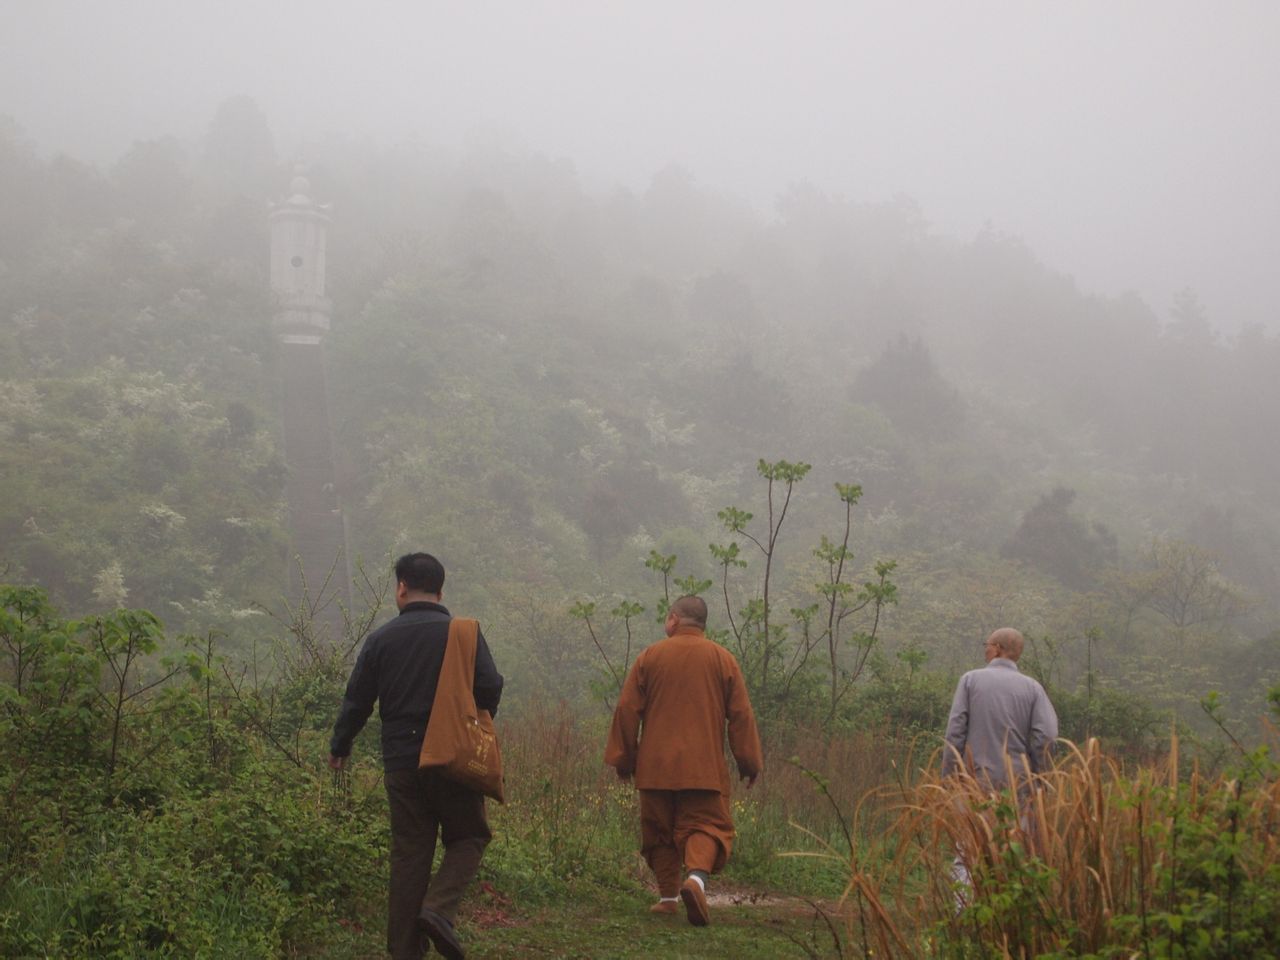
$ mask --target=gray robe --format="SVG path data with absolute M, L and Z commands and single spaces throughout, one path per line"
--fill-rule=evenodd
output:
M 966 672 L 958 682 L 948 722 L 942 770 L 944 776 L 954 773 L 962 757 L 969 763 L 976 778 L 994 789 L 1008 786 L 1005 759 L 1007 753 L 1016 775 L 1043 771 L 1047 765 L 1050 750 L 1058 735 L 1058 717 L 1041 683 L 1020 673 L 1015 661 L 997 657 L 982 668 Z

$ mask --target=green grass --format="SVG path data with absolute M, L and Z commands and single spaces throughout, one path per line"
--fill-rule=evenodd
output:
M 580 902 L 543 910 L 525 925 L 480 930 L 470 926 L 463 930 L 470 944 L 468 955 L 496 960 L 515 960 L 519 958 L 553 958 L 597 960 L 649 957 L 717 958 L 730 956 L 743 960 L 809 956 L 807 952 L 787 937 L 809 938 L 813 925 L 791 908 L 728 907 L 714 910 L 712 924 L 701 929 L 690 926 L 682 916 L 655 916 L 648 913 L 649 900 L 635 899 L 619 903 Z
M 737 960 L 767 960 L 834 955 L 833 943 L 824 921 L 809 903 L 793 899 L 712 907 L 712 923 L 700 929 L 688 924 L 683 914 L 664 916 L 649 914 L 650 893 L 621 894 L 588 888 L 570 895 L 560 904 L 540 906 L 526 914 L 505 904 L 497 905 L 485 891 L 474 891 L 462 907 L 457 930 L 471 960 L 626 960 L 659 956 L 673 958 L 733 958 Z M 331 960 L 382 957 L 383 935 L 380 926 L 356 936 L 346 927 L 322 952 L 309 955 Z

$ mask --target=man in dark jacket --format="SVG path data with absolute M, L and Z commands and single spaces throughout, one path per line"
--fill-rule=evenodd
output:
M 432 768 L 418 770 L 418 759 L 444 656 L 451 615 L 441 603 L 445 572 L 437 558 L 423 552 L 403 556 L 395 563 L 397 617 L 378 628 L 365 641 L 352 672 L 331 741 L 329 765 L 339 771 L 347 765 L 353 741 L 370 716 L 375 700 L 379 702 L 385 786 L 390 804 L 391 838 L 388 951 L 397 960 L 420 960 L 426 950 L 424 935 L 444 957 L 459 960 L 465 955 L 453 929 L 457 906 L 474 877 L 491 834 L 485 816 L 483 796 L 442 776 Z M 473 692 L 478 707 L 496 713 L 503 684 L 482 633 L 478 636 Z M 431 877 L 438 832 L 446 847 L 439 871 Z

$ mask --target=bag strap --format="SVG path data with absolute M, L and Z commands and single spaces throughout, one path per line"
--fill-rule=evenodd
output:
M 440 683 L 450 684 L 470 695 L 474 686 L 475 662 L 478 643 L 478 621 L 471 618 L 453 618 L 450 622 L 444 658 L 441 669 Z

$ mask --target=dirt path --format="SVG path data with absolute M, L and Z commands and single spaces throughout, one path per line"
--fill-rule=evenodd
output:
M 735 889 L 712 892 L 708 897 L 712 921 L 705 929 L 688 925 L 682 908 L 675 916 L 649 914 L 650 899 L 603 893 L 599 899 L 584 897 L 521 915 L 492 900 L 478 903 L 462 920 L 460 931 L 468 945 L 468 957 L 477 960 L 506 960 L 548 958 L 571 960 L 626 960 L 655 957 L 764 960 L 835 955 L 832 936 L 824 912 L 831 917 L 831 906 L 771 892 Z

